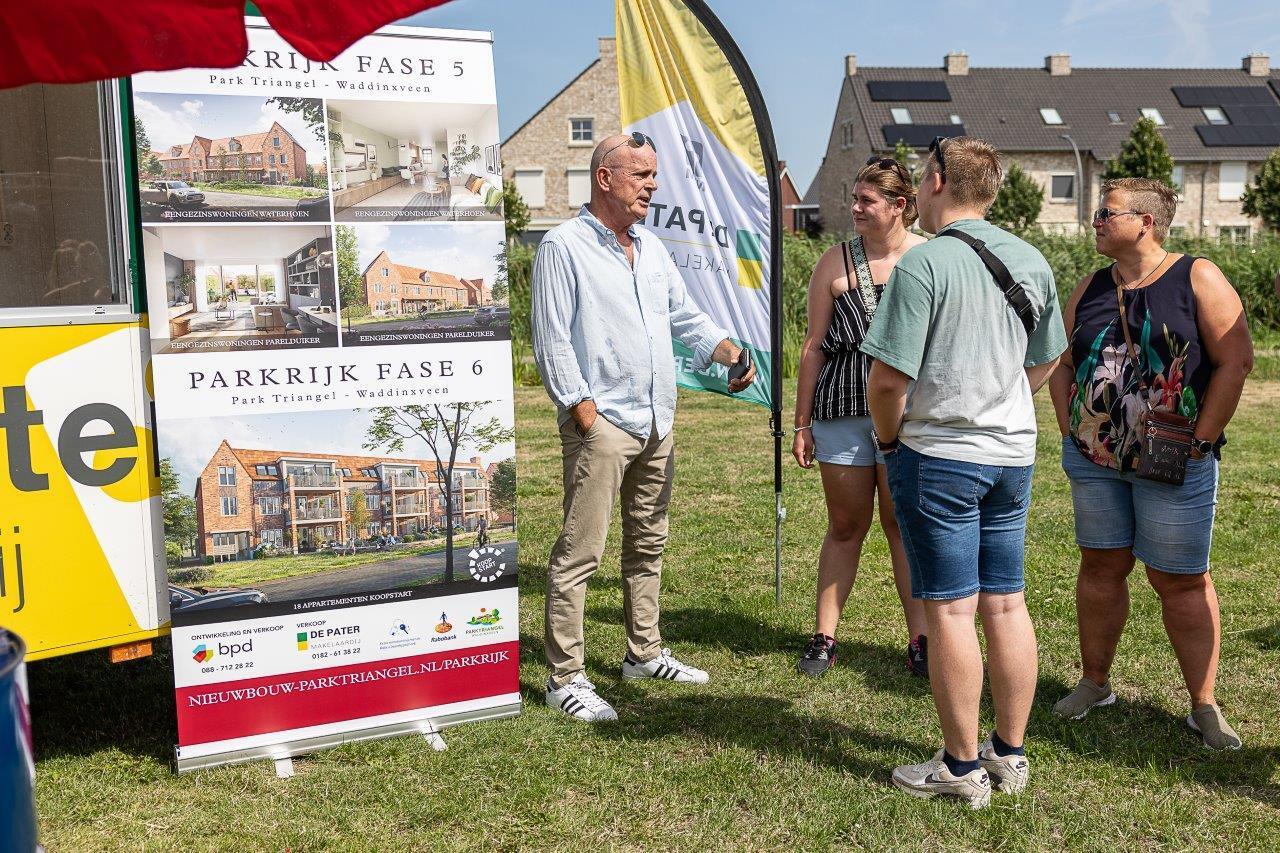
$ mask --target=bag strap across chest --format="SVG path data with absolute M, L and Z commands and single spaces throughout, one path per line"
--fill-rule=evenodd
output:
M 1018 317 L 1028 336 L 1031 336 L 1038 322 L 1034 307 L 1021 284 L 1014 279 L 1005 264 L 987 248 L 985 242 L 957 229 L 951 229 L 938 233 L 938 237 L 952 237 L 961 241 L 973 249 L 991 274 L 1010 306 Z

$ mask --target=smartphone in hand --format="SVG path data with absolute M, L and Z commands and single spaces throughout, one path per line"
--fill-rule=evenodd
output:
M 737 381 L 747 374 L 752 365 L 750 353 L 744 346 L 740 351 L 737 363 L 729 367 L 728 378 L 730 382 Z

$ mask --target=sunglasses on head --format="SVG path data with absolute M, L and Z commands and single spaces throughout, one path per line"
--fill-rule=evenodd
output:
M 906 169 L 901 163 L 894 159 L 890 158 L 882 158 L 872 155 L 866 161 L 865 166 L 875 165 L 882 170 L 896 170 L 906 175 Z
M 638 131 L 633 131 L 628 138 L 623 141 L 616 144 L 605 151 L 599 162 L 603 163 L 609 154 L 621 147 L 628 145 L 637 149 L 644 147 L 646 144 L 656 152 L 656 146 L 651 137 Z
M 939 168 L 939 172 L 942 182 L 946 182 L 946 166 L 943 151 L 943 144 L 950 137 L 936 136 L 931 142 L 928 147 L 929 152 L 934 156 Z
M 1099 223 L 1105 223 L 1112 218 L 1125 215 L 1142 215 L 1140 212 L 1131 210 L 1123 211 L 1114 211 L 1104 207 L 1094 211 L 1092 217 L 1092 222 Z

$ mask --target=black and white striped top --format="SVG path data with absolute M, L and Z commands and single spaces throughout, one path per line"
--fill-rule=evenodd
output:
M 859 346 L 865 338 L 884 286 L 874 284 L 861 237 L 856 234 L 852 239 L 841 244 L 846 276 L 851 276 L 857 285 L 835 298 L 831 323 L 820 347 L 828 359 L 819 373 L 814 401 L 813 419 L 828 420 L 841 417 L 869 415 L 867 400 L 867 382 L 871 358 L 860 351 Z

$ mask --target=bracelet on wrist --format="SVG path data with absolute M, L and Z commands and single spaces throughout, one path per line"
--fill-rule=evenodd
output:
M 797 426 L 793 427 L 793 433 L 798 433 L 804 430 L 812 430 L 812 424 L 805 424 L 807 425 Z

